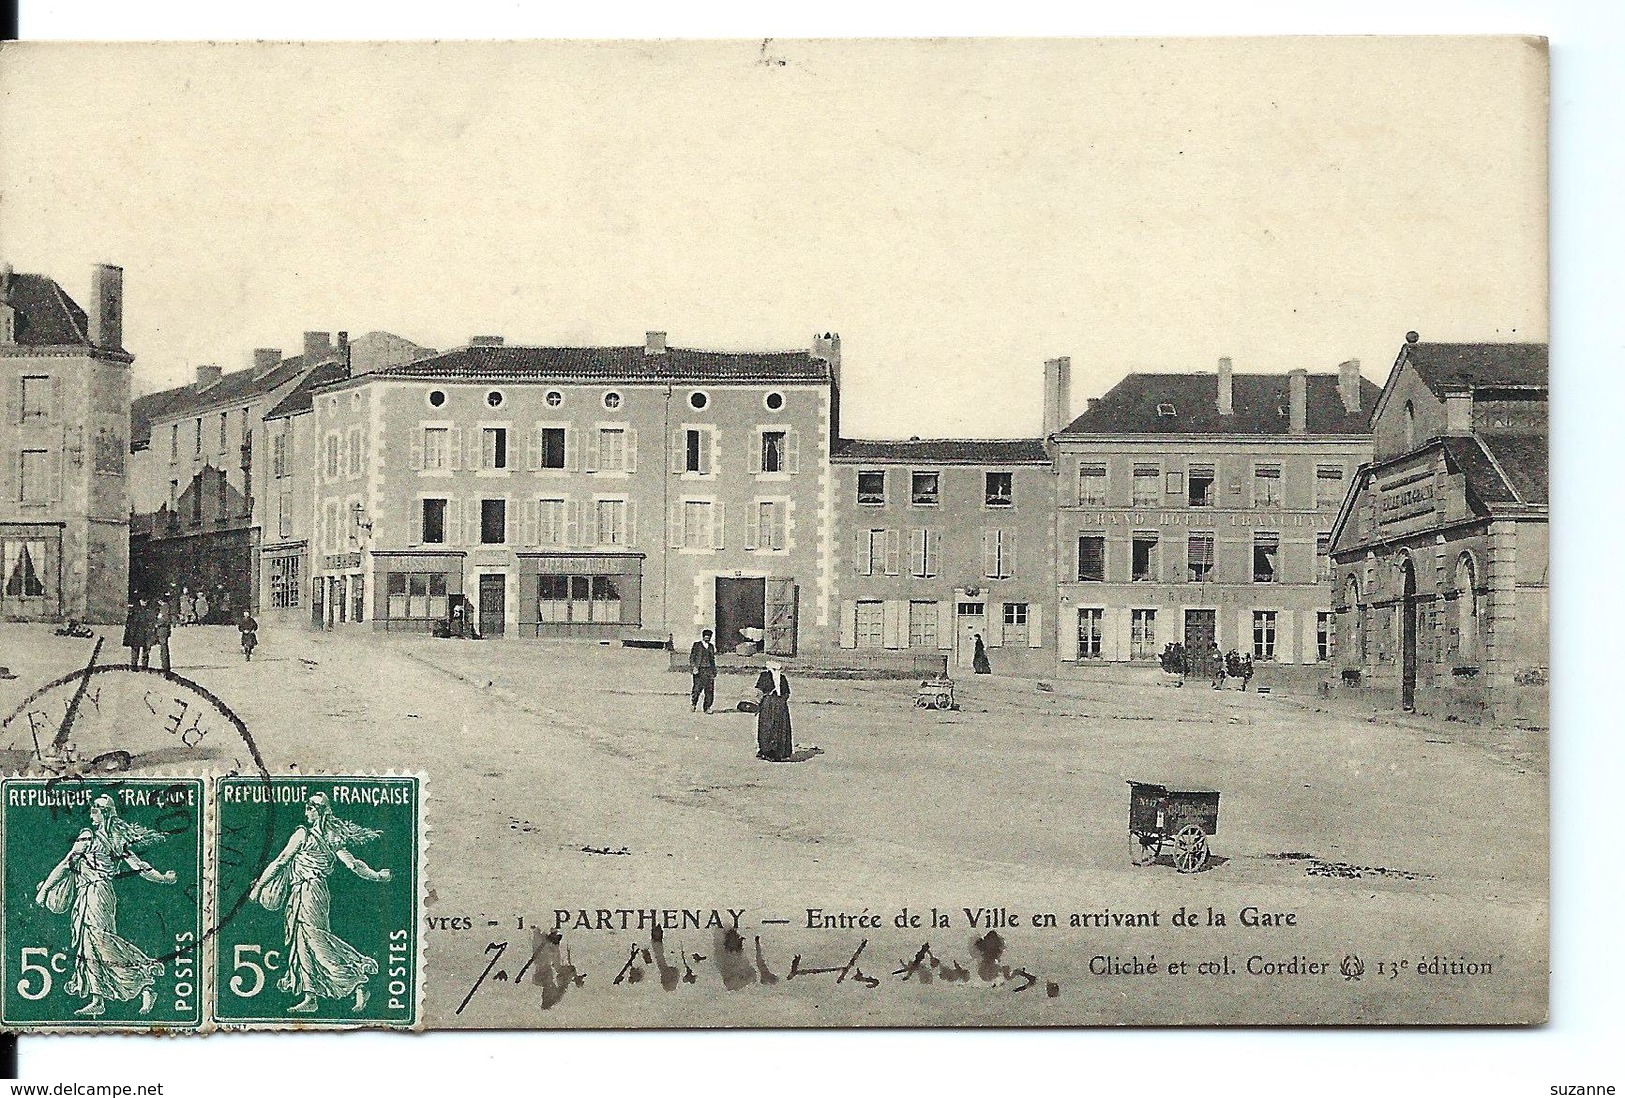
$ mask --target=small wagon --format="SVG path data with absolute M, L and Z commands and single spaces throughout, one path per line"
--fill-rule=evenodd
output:
M 1182 873 L 1198 872 L 1207 865 L 1209 856 L 1208 837 L 1216 834 L 1220 793 L 1216 790 L 1201 788 L 1175 790 L 1159 784 L 1130 781 L 1129 831 L 1131 835 L 1131 862 L 1138 866 L 1150 864 L 1161 854 L 1165 844 L 1170 847 L 1175 868 Z
M 924 709 L 949 710 L 955 708 L 954 681 L 950 678 L 937 678 L 921 681 L 914 700 L 915 707 Z

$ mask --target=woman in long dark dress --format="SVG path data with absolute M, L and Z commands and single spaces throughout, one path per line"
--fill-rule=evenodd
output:
M 756 682 L 756 688 L 761 695 L 757 715 L 758 758 L 773 761 L 786 761 L 793 752 L 793 736 L 789 707 L 790 687 L 779 663 L 769 663 Z
M 991 674 L 991 666 L 981 634 L 974 634 L 973 670 L 975 674 Z

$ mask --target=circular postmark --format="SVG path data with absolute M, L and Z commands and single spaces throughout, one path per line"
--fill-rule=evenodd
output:
M 126 798 L 152 784 L 152 775 L 204 769 L 257 778 L 268 786 L 272 776 L 246 723 L 218 696 L 201 684 L 177 673 L 98 663 L 103 643 L 99 639 L 88 662 L 34 689 L 0 721 L 0 770 L 41 777 L 42 805 L 53 812 L 75 812 L 88 818 L 88 807 L 97 797 Z M 197 941 L 151 957 L 155 962 L 169 962 L 197 948 L 235 918 L 251 900 L 246 889 L 239 896 L 223 897 Z M 268 821 L 263 835 L 236 837 L 267 862 L 275 853 L 277 838 Z M 112 882 L 141 874 L 133 864 L 121 863 L 107 875 Z M 169 830 L 163 818 L 149 822 L 159 833 Z M 167 824 L 182 830 L 187 822 L 175 816 Z

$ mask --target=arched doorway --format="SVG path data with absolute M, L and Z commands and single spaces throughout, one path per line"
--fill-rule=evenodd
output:
M 1402 666 L 1401 699 L 1402 707 L 1407 710 L 1414 710 L 1417 673 L 1417 623 L 1418 605 L 1416 577 L 1413 564 L 1408 556 L 1401 561 L 1401 574 L 1403 595 L 1401 610 L 1401 662 Z

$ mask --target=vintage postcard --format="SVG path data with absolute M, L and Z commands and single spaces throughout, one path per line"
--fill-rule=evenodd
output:
M 84 1029 L 1541 1024 L 1548 1010 L 1547 49 L 1539 38 L 0 45 L 0 740 L 5 1028 Z

